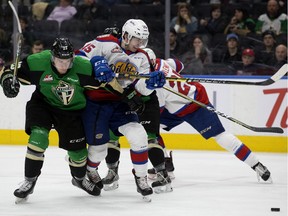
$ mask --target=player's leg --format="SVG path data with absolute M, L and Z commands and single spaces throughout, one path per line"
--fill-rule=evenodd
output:
M 257 174 L 258 181 L 260 181 L 260 177 L 265 181 L 272 182 L 271 174 L 267 167 L 262 164 L 251 150 L 235 136 L 232 134 L 225 132 L 223 132 L 214 137 L 214 138 L 218 144 L 228 151 L 235 155 L 238 159 L 242 161 L 251 167 Z
M 148 185 L 147 178 L 148 153 L 148 148 L 147 135 L 142 125 L 137 122 L 131 122 L 126 124 L 119 127 L 119 132 L 123 134 L 127 139 L 131 149 L 130 150 L 130 155 L 133 166 L 133 173 L 134 175 L 137 188 L 137 191 L 143 195 L 143 196 L 147 196 L 153 193 L 152 188 Z
M 153 166 L 157 176 L 156 180 L 152 184 L 153 189 L 156 193 L 167 192 L 172 191 L 171 180 L 166 169 L 165 164 L 164 154 L 162 146 L 158 143 L 158 139 L 160 127 L 160 115 L 159 102 L 156 93 L 152 93 L 149 97 L 149 100 L 145 101 L 145 109 L 141 115 L 139 115 L 140 123 L 143 125 L 148 136 L 148 153 L 149 159 Z
M 101 103 L 93 102 L 87 99 L 87 104 L 82 116 L 85 132 L 86 137 L 88 145 L 87 171 L 87 175 L 89 179 L 95 183 L 101 189 L 103 186 L 101 178 L 98 172 L 98 167 L 103 159 L 104 160 L 107 154 L 107 150 L 109 138 L 109 121 L 112 111 L 113 113 L 113 108 L 110 103 Z
M 55 117 L 55 121 L 54 126 L 59 136 L 59 147 L 67 150 L 68 155 L 67 160 L 69 164 L 70 171 L 72 178 L 72 184 L 84 190 L 88 193 L 92 195 L 96 196 L 100 195 L 101 190 L 101 186 L 98 185 L 86 176 L 86 171 L 87 157 L 88 155 L 86 145 L 86 141 L 85 134 L 81 117 L 81 113 L 74 113 L 68 115 L 64 113 L 60 114 L 58 112 Z M 69 127 L 66 126 L 69 125 Z
M 102 177 L 102 182 L 104 186 L 104 190 L 108 191 L 111 190 L 117 189 L 119 186 L 118 182 L 119 178 L 118 172 L 120 153 L 120 148 L 119 137 L 117 136 L 110 130 L 110 139 L 108 143 L 108 153 L 105 159 L 108 169 L 107 175 L 103 178 Z
M 166 169 L 171 180 L 175 179 L 174 171 L 175 169 L 173 161 L 172 152 L 171 150 L 169 153 L 168 155 L 168 153 L 163 139 L 161 135 L 159 135 L 158 138 L 158 142 L 159 144 L 162 148 L 164 153 L 164 157 L 165 165 Z M 148 171 L 149 173 L 149 170 Z
M 133 166 L 133 173 L 135 178 L 135 182 L 137 187 L 137 191 L 147 198 L 147 196 L 153 193 L 152 188 L 148 185 L 147 180 L 147 175 L 148 153 L 148 148 L 147 135 L 145 130 L 143 126 L 139 124 L 139 120 L 136 112 L 126 111 L 130 109 L 126 103 L 119 103 L 114 112 L 110 122 L 110 128 L 116 136 L 125 136 L 127 140 L 130 145 L 130 155 Z
M 169 113 L 167 109 L 163 109 L 160 115 L 160 126 L 163 130 L 170 131 L 171 129 L 184 122 L 185 121 L 175 115 Z M 164 140 L 162 138 L 160 134 L 158 137 L 158 144 L 161 146 L 164 153 L 165 159 L 164 157 L 165 165 L 166 169 L 170 178 L 171 179 L 175 178 L 173 171 L 174 171 L 174 167 L 172 159 L 172 155 L 170 151 L 170 158 L 168 155 L 166 151 Z M 157 173 L 155 169 L 153 168 L 148 170 L 149 176 L 149 178 L 153 180 L 154 179 L 157 177 Z
M 20 199 L 16 200 L 16 203 L 21 202 L 23 198 L 24 199 L 28 197 L 28 195 L 33 193 L 36 182 L 39 175 L 40 175 L 44 160 L 44 153 L 46 149 L 48 146 L 48 135 L 49 131 L 45 128 L 34 126 L 32 128 L 28 143 L 26 156 L 25 159 L 25 180 L 19 188 L 14 191 L 14 195 Z
M 14 195 L 16 196 L 16 204 L 27 200 L 29 194 L 33 193 L 35 185 L 39 175 L 41 174 L 41 170 L 44 162 L 44 153 L 47 148 L 49 144 L 48 137 L 49 131 L 52 126 L 52 124 L 48 110 L 45 104 L 40 101 L 35 101 L 35 97 L 27 103 L 26 110 L 26 119 L 25 130 L 29 137 L 26 155 L 25 158 L 25 169 L 24 171 L 25 175 L 25 179 L 23 183 L 19 188 L 14 191 Z
M 214 137 L 217 143 L 222 147 L 228 151 L 232 153 L 239 159 L 248 165 L 254 170 L 256 171 L 264 181 L 271 180 L 269 170 L 262 164 L 259 161 L 255 154 L 243 143 L 235 136 L 225 131 L 222 124 L 219 119 L 217 114 L 213 113 L 208 110 L 204 108 L 199 108 L 198 110 L 192 113 L 185 116 L 184 119 L 186 121 L 194 127 L 205 139 L 209 139 L 210 137 Z M 211 103 L 208 105 L 212 107 Z

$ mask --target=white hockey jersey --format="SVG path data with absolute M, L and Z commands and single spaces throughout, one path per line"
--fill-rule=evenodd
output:
M 138 49 L 137 52 L 131 52 L 122 48 L 119 40 L 111 35 L 102 35 L 91 41 L 86 43 L 79 51 L 90 59 L 95 56 L 102 56 L 107 59 L 109 65 L 115 73 L 129 73 L 133 72 L 141 74 L 148 74 L 150 71 L 150 67 L 149 58 L 145 52 L 141 49 Z M 153 91 L 148 89 L 147 90 L 145 80 L 138 80 L 135 85 L 135 89 L 142 95 L 150 95 Z M 124 88 L 125 88 L 136 80 L 128 79 L 118 79 L 119 84 Z
M 197 105 L 192 103 L 186 99 L 179 96 L 162 88 L 158 88 L 160 89 L 156 89 L 159 102 L 161 108 L 166 108 L 171 114 L 175 114 L 181 117 L 196 110 L 201 107 Z M 188 82 L 166 81 L 165 87 L 171 88 L 176 92 L 178 92 L 201 102 L 205 104 L 209 104 L 209 100 L 205 89 L 204 86 L 199 83 L 195 82 Z M 166 77 L 181 77 L 181 75 L 176 72 L 165 60 L 161 59 L 156 59 L 156 63 L 155 70 L 160 70 L 164 72 Z

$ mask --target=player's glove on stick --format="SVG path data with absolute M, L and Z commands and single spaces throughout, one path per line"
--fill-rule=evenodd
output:
M 142 114 L 145 108 L 145 105 L 140 96 L 138 96 L 136 91 L 132 88 L 126 88 L 123 93 L 122 100 L 123 102 L 127 103 L 130 108 L 131 111 L 133 111 L 137 112 L 138 115 Z
M 17 96 L 19 92 L 20 86 L 19 82 L 16 77 L 16 79 L 14 85 L 13 84 L 13 74 L 10 72 L 5 72 L 1 77 L 0 82 L 3 89 L 3 91 L 6 97 L 11 98 L 13 98 Z
M 166 81 L 164 72 L 160 71 L 153 71 L 155 72 L 151 72 L 150 75 L 149 79 L 148 79 L 144 82 L 146 82 L 146 87 L 151 90 L 154 90 L 156 88 L 160 88 L 164 86 Z
M 120 32 L 119 28 L 115 27 L 109 27 L 111 28 L 106 28 L 103 33 L 104 34 L 110 34 L 114 36 L 114 37 L 121 38 L 121 30 Z
M 110 82 L 115 77 L 115 73 L 113 71 L 109 66 L 107 61 L 104 57 L 100 56 L 94 56 L 90 61 L 92 64 L 94 72 L 95 78 L 101 82 Z

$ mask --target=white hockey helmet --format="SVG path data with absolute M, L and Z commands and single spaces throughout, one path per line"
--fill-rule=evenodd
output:
M 156 62 L 156 56 L 153 50 L 149 48 L 146 48 L 142 49 L 146 52 L 147 52 L 148 55 L 153 65 L 154 66 Z
M 128 44 L 132 38 L 133 37 L 137 38 L 142 40 L 142 44 L 141 48 L 145 48 L 147 46 L 148 42 L 149 32 L 148 28 L 146 24 L 143 20 L 139 19 L 130 19 L 126 21 L 122 28 L 122 39 L 125 33 L 129 34 L 128 35 Z

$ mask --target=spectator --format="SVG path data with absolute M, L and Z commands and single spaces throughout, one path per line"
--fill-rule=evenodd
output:
M 172 28 L 171 27 L 169 36 L 170 48 L 170 57 L 174 58 L 178 58 L 180 55 L 184 53 L 184 47 L 185 47 L 183 43 L 182 41 L 182 43 L 178 40 L 177 35 L 177 34 L 174 28 Z
M 222 13 L 221 6 L 222 5 L 212 5 L 211 8 L 210 12 L 210 16 L 208 19 L 204 18 L 200 19 L 198 27 L 198 33 L 204 34 L 208 34 L 213 37 L 215 34 L 220 33 L 224 33 L 225 27 L 227 26 L 228 22 L 226 16 Z
M 280 44 L 276 47 L 275 52 L 275 57 L 273 62 L 270 62 L 270 65 L 274 66 L 277 70 L 281 68 L 283 65 L 287 63 L 287 46 L 283 44 Z
M 77 6 L 77 12 L 75 16 L 75 18 L 89 22 L 90 22 L 94 19 L 108 19 L 108 11 L 106 7 L 104 6 L 102 6 L 97 3 L 96 4 L 96 0 L 84 0 L 82 6 L 81 4 L 78 8 Z
M 212 56 L 211 52 L 204 43 L 202 37 L 199 35 L 195 35 L 192 40 L 192 48 L 188 51 L 183 54 L 179 59 L 184 64 L 184 68 L 182 72 L 182 74 L 203 74 L 204 69 L 204 65 L 212 63 Z
M 277 1 L 275 0 L 269 0 L 267 4 L 267 11 L 266 13 L 259 16 L 256 25 L 256 33 L 261 34 L 265 31 L 268 30 L 272 30 L 278 35 L 283 33 L 287 34 L 287 14 L 281 13 L 279 9 L 279 5 Z
M 35 41 L 34 41 L 32 45 L 31 52 L 33 54 L 41 52 L 44 50 L 44 44 L 41 40 L 37 40 Z
M 44 2 L 40 1 L 41 2 L 37 2 L 33 3 L 31 8 L 32 16 L 33 20 L 42 20 L 44 17 L 46 9 L 49 3 L 48 2 Z
M 253 49 L 247 48 L 248 49 L 244 49 L 242 53 L 242 62 L 238 64 L 233 64 L 234 67 L 236 71 L 236 75 L 272 75 L 276 72 L 275 68 L 271 67 L 268 66 L 263 64 L 259 64 L 255 63 L 255 53 Z
M 28 22 L 28 18 L 23 16 L 22 16 L 20 17 L 19 18 L 20 24 L 22 32 L 23 37 L 22 46 L 27 46 L 31 47 L 32 44 L 35 39 L 35 37 L 32 31 Z
M 239 47 L 239 38 L 236 34 L 232 33 L 230 34 L 228 34 L 226 38 L 226 48 L 220 55 L 220 63 L 233 64 L 234 62 L 241 61 L 241 51 Z M 215 60 L 214 55 L 213 58 L 214 62 L 218 62 L 216 61 Z
M 273 59 L 275 59 L 274 53 L 275 53 L 276 40 L 276 36 L 274 32 L 270 30 L 266 30 L 262 35 L 263 44 L 262 45 L 255 48 L 256 54 L 256 62 L 266 64 Z
M 12 51 L 13 50 L 10 41 L 11 36 L 10 34 L 8 35 L 7 31 L 6 31 L 0 27 L 0 56 L 8 62 L 8 61 L 12 60 L 13 56 Z
M 230 23 L 227 26 L 224 32 L 226 34 L 230 33 L 234 33 L 240 36 L 246 36 L 248 33 L 253 32 L 251 33 L 255 32 L 255 25 L 256 25 L 253 19 L 251 18 L 250 17 L 248 11 L 244 8 L 238 7 L 240 8 L 236 8 L 235 11 L 234 15 L 231 19 Z
M 32 44 L 35 39 L 35 36 L 29 25 L 27 17 L 21 16 L 20 15 L 19 19 L 22 32 L 21 56 L 29 53 L 31 49 Z M 19 34 L 16 34 L 16 38 L 17 36 Z M 14 37 L 14 36 L 15 35 L 11 36 Z
M 0 27 L 0 46 L 1 48 L 5 48 L 9 47 L 9 36 L 5 30 Z
M 198 25 L 198 21 L 196 17 L 191 15 L 191 10 L 188 3 L 179 3 L 178 6 L 178 12 L 176 17 L 172 18 L 171 22 L 170 23 L 170 28 L 174 28 L 177 33 L 188 34 L 186 33 L 191 34 L 197 31 Z
M 59 0 L 59 5 L 55 7 L 47 18 L 47 20 L 55 20 L 59 23 L 59 27 L 61 25 L 62 21 L 67 20 L 68 20 L 72 19 L 77 12 L 76 8 L 73 6 L 72 5 L 72 0 Z
M 23 53 L 22 51 L 21 58 L 22 59 L 28 56 L 29 55 L 33 54 L 38 53 L 44 50 L 44 43 L 40 40 L 35 40 L 32 45 L 31 49 L 30 49 L 29 53 Z

